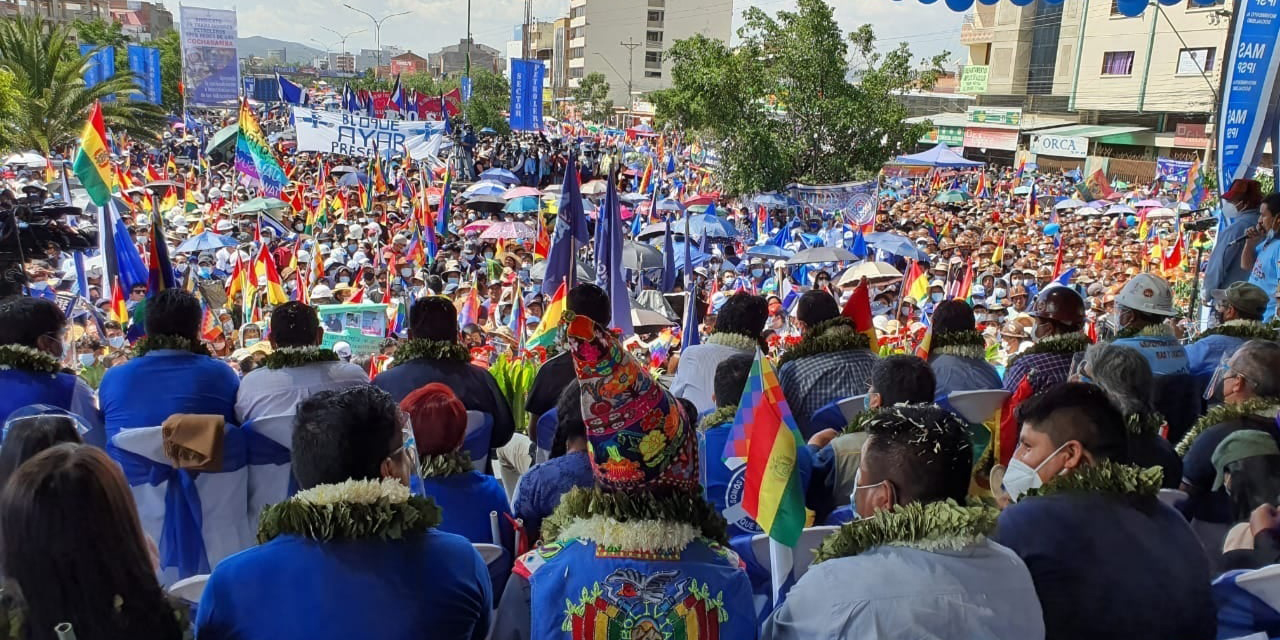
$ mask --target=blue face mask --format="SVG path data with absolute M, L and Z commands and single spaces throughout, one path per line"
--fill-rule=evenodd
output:
M 208 267 L 200 267 L 198 270 L 198 275 L 203 278 L 207 278 L 211 277 L 212 273 L 212 269 Z
M 763 270 L 761 269 L 752 269 L 750 274 L 754 277 L 758 278 L 762 276 L 763 274 Z

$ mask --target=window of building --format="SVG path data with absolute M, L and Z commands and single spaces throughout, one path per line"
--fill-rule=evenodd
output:
M 1135 54 L 1132 50 L 1122 52 L 1104 52 L 1101 75 L 1131 75 Z
M 1119 9 L 1117 0 L 1111 0 L 1110 15 L 1114 17 L 1124 17 Z
M 647 70 L 645 73 L 645 78 L 661 78 L 662 76 L 661 71 L 651 71 Z
M 570 39 L 575 39 L 584 37 L 585 33 L 585 27 L 581 26 L 577 27 L 573 27 L 570 32 Z
M 1202 74 L 1212 70 L 1216 49 L 1211 48 L 1185 48 L 1180 50 L 1177 61 L 1176 74 Z
M 645 60 L 646 64 L 654 63 L 658 64 L 662 63 L 661 62 L 662 51 L 646 51 L 645 54 Z
M 584 67 L 571 67 L 569 70 L 569 78 L 582 78 L 584 75 Z
M 584 57 L 584 47 L 572 47 L 569 51 L 569 58 L 580 58 Z
M 647 13 L 647 20 L 650 22 L 662 22 L 664 18 L 664 11 L 656 10 L 649 10 Z
M 586 10 L 586 5 L 584 4 L 574 7 L 572 7 L 570 11 L 570 18 L 574 18 L 578 17 L 585 16 Z
M 663 42 L 663 31 L 647 31 L 646 36 L 646 41 L 649 43 L 657 43 L 659 44 Z

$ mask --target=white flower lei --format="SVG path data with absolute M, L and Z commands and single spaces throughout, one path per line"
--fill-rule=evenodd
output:
M 593 516 L 574 521 L 560 533 L 559 540 L 581 539 L 588 540 L 600 546 L 628 551 L 657 552 L 680 552 L 701 535 L 698 527 L 687 523 L 653 520 L 641 520 L 625 523 L 603 516 Z
M 729 332 L 716 332 L 707 337 L 706 343 L 724 346 L 744 351 L 753 351 L 757 348 L 758 344 L 756 340 L 748 336 L 742 334 Z
M 299 492 L 291 500 L 319 506 L 326 506 L 340 503 L 363 504 L 374 504 L 384 499 L 390 503 L 395 504 L 407 502 L 411 494 L 409 488 L 394 478 L 385 478 L 378 480 L 349 480 L 335 484 L 324 484 Z

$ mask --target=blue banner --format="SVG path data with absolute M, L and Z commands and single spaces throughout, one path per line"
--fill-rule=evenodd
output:
M 129 69 L 137 76 L 136 81 L 144 100 L 154 104 L 160 104 L 162 100 L 161 92 L 160 55 L 159 49 L 135 45 L 129 45 L 127 50 Z
M 1219 189 L 1224 192 L 1235 179 L 1248 177 L 1256 165 L 1262 151 L 1269 119 L 1267 113 L 1275 92 L 1275 83 L 1280 57 L 1274 50 L 1280 43 L 1280 9 L 1275 0 L 1241 0 L 1232 14 L 1231 47 L 1224 63 L 1224 88 L 1217 126 Z
M 1185 183 L 1188 177 L 1188 173 L 1193 163 L 1192 161 L 1178 161 L 1168 158 L 1158 157 L 1156 163 L 1156 179 L 1162 181 Z
M 542 130 L 542 87 L 545 70 L 541 61 L 535 60 L 515 59 L 511 61 L 512 77 L 510 94 L 509 121 L 512 130 Z
M 235 10 L 222 10 L 180 5 L 180 28 L 182 48 L 182 66 L 187 105 L 198 107 L 231 107 L 238 103 L 241 90 L 237 49 L 237 23 Z
M 471 99 L 472 91 L 472 83 L 471 78 L 467 76 L 463 76 L 460 80 L 460 91 L 462 102 L 467 103 Z
M 104 47 L 95 54 L 91 55 L 89 64 L 84 73 L 84 80 L 86 87 L 92 87 L 102 83 L 115 75 L 115 52 L 113 47 Z M 79 48 L 81 55 L 90 55 L 99 45 L 81 44 Z M 103 101 L 111 101 L 115 97 L 109 96 Z
M 163 81 L 161 70 L 161 51 L 157 48 L 153 48 L 147 47 L 147 70 L 149 82 L 148 87 L 149 98 L 153 103 L 158 105 L 162 103 L 163 99 L 162 91 Z

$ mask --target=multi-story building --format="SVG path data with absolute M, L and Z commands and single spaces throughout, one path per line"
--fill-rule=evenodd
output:
M 391 58 L 389 62 L 389 73 L 394 74 L 399 74 L 422 73 L 427 72 L 429 68 L 427 59 L 410 51 L 406 52 Z
M 1010 3 L 976 4 L 961 29 L 961 43 L 968 48 L 967 65 L 961 73 L 960 91 L 974 95 L 980 107 L 1021 109 L 1017 146 L 1042 157 L 1042 165 L 1084 168 L 1088 156 L 1145 160 L 1163 156 L 1185 159 L 1205 152 L 1209 143 L 1225 44 L 1233 0 L 1220 0 L 1209 7 L 1189 0 L 1170 6 L 1154 3 L 1140 16 L 1127 18 L 1118 12 L 1114 0 L 1066 0 L 1060 4 L 1037 2 L 1020 7 Z M 939 119 L 970 129 L 978 122 L 941 114 Z M 992 137 L 965 133 L 967 151 L 970 137 L 990 141 Z M 1071 121 L 1051 127 L 1054 118 Z M 1000 148 L 1012 144 L 1005 133 Z
M 112 20 L 121 24 L 123 33 L 140 42 L 147 42 L 155 39 L 174 29 L 173 14 L 161 3 L 133 0 L 109 0 L 108 8 Z
M 568 56 L 568 84 L 575 88 L 582 78 L 593 72 L 602 72 L 609 78 L 611 98 L 616 106 L 630 105 L 631 97 L 670 86 L 670 65 L 662 55 L 675 41 L 699 34 L 726 41 L 730 41 L 733 6 L 733 0 L 688 0 L 679 2 L 664 0 L 570 0 Z
M 110 19 L 109 1 L 103 0 L 0 0 L 0 17 L 8 17 L 18 15 L 39 15 L 51 22 L 62 24 L 77 20 Z
M 350 53 L 333 52 L 329 54 L 330 60 L 329 68 L 334 71 L 346 73 L 354 73 L 356 70 L 356 60 L 354 55 Z
M 468 48 L 468 39 L 460 39 L 458 44 L 447 46 L 436 52 L 428 55 L 428 63 L 433 73 L 440 76 L 465 74 L 467 68 Z M 503 53 L 491 47 L 472 41 L 469 48 L 470 65 L 473 70 L 482 69 L 502 74 L 506 68 Z

